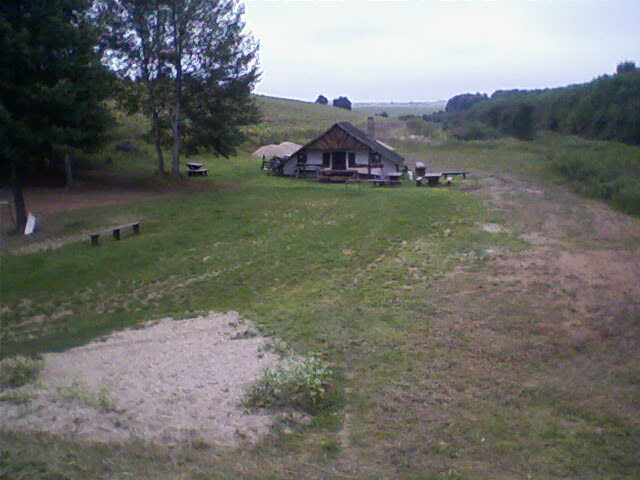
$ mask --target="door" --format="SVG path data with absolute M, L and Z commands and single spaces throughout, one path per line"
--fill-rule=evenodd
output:
M 332 153 L 332 170 L 346 170 L 346 152 L 342 151 L 337 151 Z

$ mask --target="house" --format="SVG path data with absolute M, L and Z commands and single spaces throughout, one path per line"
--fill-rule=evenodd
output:
M 321 135 L 303 146 L 289 156 L 274 163 L 272 169 L 276 172 L 286 176 L 317 176 L 343 178 L 357 175 L 361 178 L 381 178 L 401 170 L 404 166 L 404 158 L 394 152 L 392 148 L 375 139 L 375 133 L 373 119 L 371 116 L 368 121 L 368 135 L 348 122 L 340 122 L 336 123 Z

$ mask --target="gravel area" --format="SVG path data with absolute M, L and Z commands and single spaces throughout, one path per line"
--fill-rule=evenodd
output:
M 0 416 L 5 427 L 14 430 L 40 430 L 69 438 L 103 441 L 123 441 L 141 439 L 166 444 L 199 441 L 217 444 L 233 444 L 240 439 L 255 439 L 267 431 L 275 418 L 265 414 L 248 414 L 241 405 L 245 386 L 254 381 L 262 368 L 271 365 L 280 358 L 266 345 L 273 341 L 258 335 L 252 324 L 241 319 L 235 311 L 184 320 L 164 319 L 143 328 L 121 331 L 106 339 L 63 352 L 44 355 L 44 369 L 34 383 L 9 392 L 15 397 L 32 397 L 26 403 L 0 402 Z

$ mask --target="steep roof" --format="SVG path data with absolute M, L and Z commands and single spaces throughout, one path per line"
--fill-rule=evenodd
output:
M 388 148 L 380 142 L 367 136 L 365 133 L 348 122 L 343 122 L 345 121 L 334 124 L 350 135 L 354 137 L 374 151 L 378 153 L 383 157 L 399 165 L 404 164 L 404 158 Z

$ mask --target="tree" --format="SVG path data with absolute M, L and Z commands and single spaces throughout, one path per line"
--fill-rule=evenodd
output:
M 0 157 L 3 165 L 9 165 L 10 183 L 15 204 L 18 229 L 22 230 L 27 220 L 22 187 L 30 171 L 38 170 L 66 155 L 68 165 L 70 153 L 96 145 L 108 123 L 109 117 L 103 101 L 109 93 L 109 77 L 96 51 L 98 37 L 97 32 L 88 14 L 89 0 L 52 0 L 44 2 L 26 2 L 22 0 L 4 0 L 0 5 Z
M 512 124 L 514 135 L 518 138 L 524 140 L 528 140 L 532 138 L 534 127 L 533 113 L 534 109 L 533 106 L 525 103 L 520 103 L 513 117 Z
M 351 105 L 352 105 L 348 98 L 342 96 L 338 98 L 333 100 L 333 106 L 340 108 L 345 108 L 343 109 L 351 110 Z
M 618 64 L 616 69 L 616 73 L 618 74 L 622 74 L 632 72 L 636 70 L 636 67 L 635 62 L 631 61 L 625 61 Z
M 259 76 L 256 60 L 258 47 L 250 35 L 244 32 L 243 10 L 236 0 L 100 0 L 99 12 L 105 24 L 110 26 L 107 55 L 110 64 L 123 65 L 118 73 L 147 84 L 146 110 L 152 114 L 157 147 L 160 141 L 158 132 L 163 122 L 170 125 L 172 140 L 172 176 L 179 176 L 180 156 L 184 148 L 189 152 L 206 147 L 221 155 L 229 156 L 243 139 L 241 127 L 259 120 L 259 112 L 249 95 Z M 163 102 L 153 104 L 160 97 Z
M 316 100 L 315 103 L 325 105 L 329 104 L 328 103 L 328 99 L 323 95 L 319 95 Z

